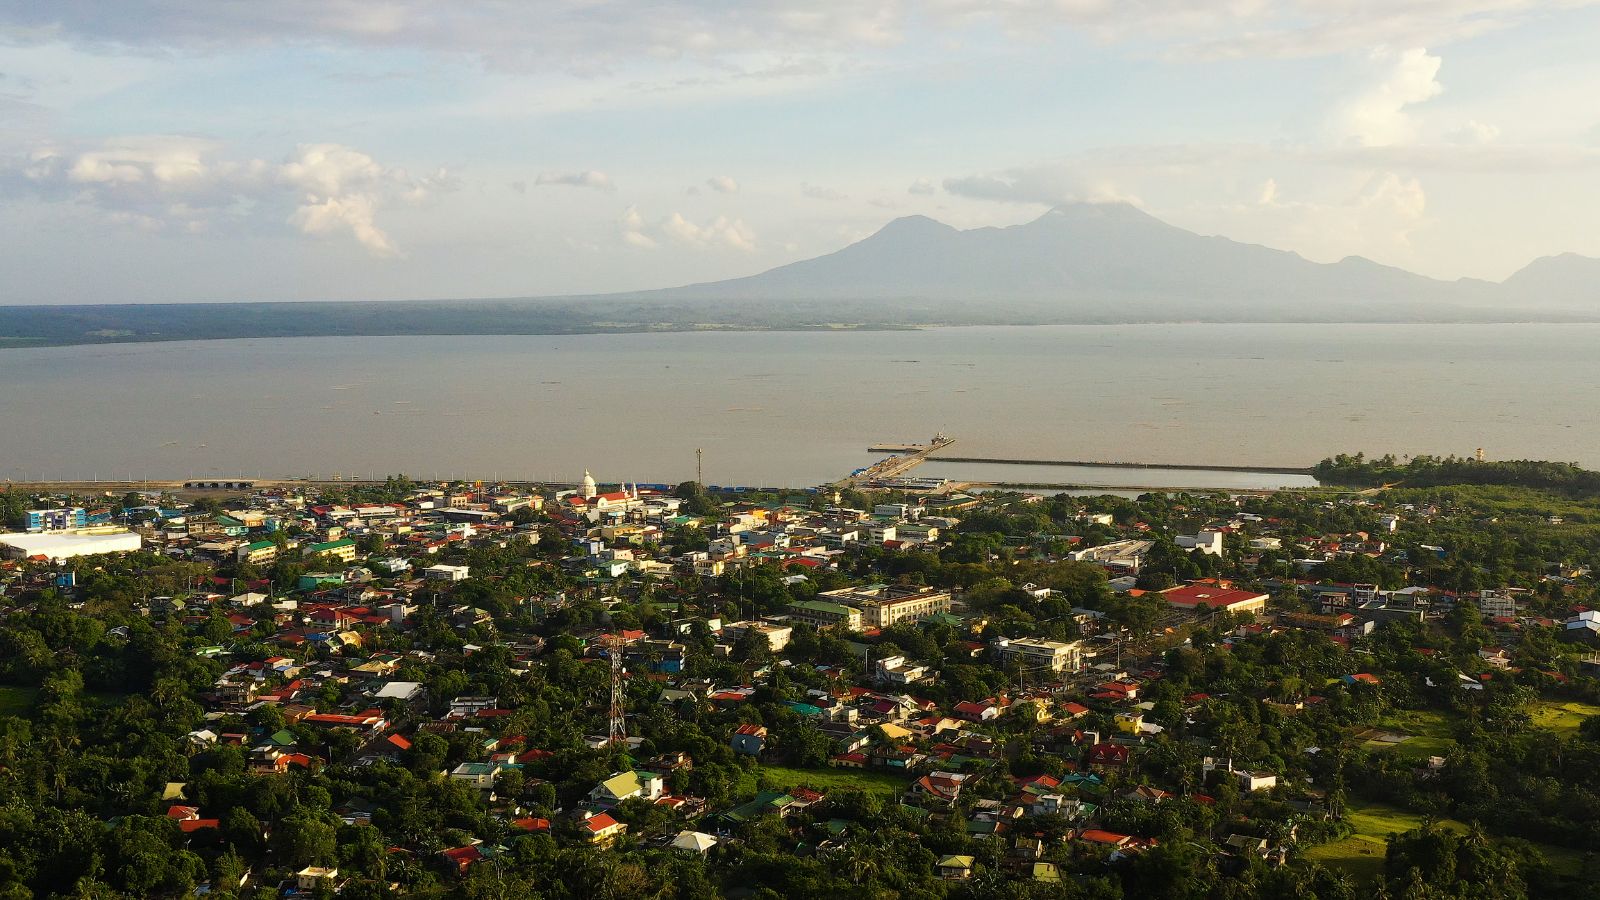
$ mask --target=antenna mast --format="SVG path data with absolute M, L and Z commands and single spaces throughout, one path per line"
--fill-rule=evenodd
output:
M 611 685 L 608 742 L 613 745 L 626 743 L 625 707 L 625 697 L 623 687 L 623 653 L 624 641 L 621 633 L 613 635 L 609 643 L 609 651 L 611 666 Z

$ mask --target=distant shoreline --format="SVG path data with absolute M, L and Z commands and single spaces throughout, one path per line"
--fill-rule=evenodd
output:
M 561 300 L 541 301 L 393 301 L 128 304 L 81 306 L 0 306 L 0 350 L 51 347 L 316 337 L 548 336 L 719 333 L 830 333 L 912 331 L 941 328 L 989 327 L 1191 325 L 1318 325 L 1413 326 L 1600 324 L 1600 316 L 1556 315 L 1507 317 L 1504 313 L 1421 318 L 1353 316 L 1249 317 L 1166 315 L 1100 317 L 1020 310 L 951 309 L 899 310 L 894 321 L 863 314 L 862 304 L 825 302 L 774 307 L 719 303 L 693 309 L 680 304 L 662 308 L 639 308 L 618 300 L 598 307 Z

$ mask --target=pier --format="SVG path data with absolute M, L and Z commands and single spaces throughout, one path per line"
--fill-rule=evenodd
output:
M 954 439 L 946 436 L 941 432 L 935 435 L 929 443 L 925 444 L 884 442 L 871 445 L 868 452 L 888 452 L 894 454 L 869 466 L 855 471 L 834 483 L 833 487 L 851 487 L 899 477 L 924 462 L 930 455 L 955 443 Z
M 1290 467 L 1243 465 L 1223 465 L 1090 461 L 941 456 L 939 461 L 953 463 L 1050 466 L 1071 467 L 1129 469 L 1160 469 L 1182 471 L 1206 471 L 1292 475 L 1312 475 L 1311 467 Z

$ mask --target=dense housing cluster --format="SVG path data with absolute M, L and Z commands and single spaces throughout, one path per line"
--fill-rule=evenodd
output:
M 589 476 L 574 486 L 388 482 L 86 497 L 3 494 L 0 576 L 0 897 L 288 896 L 1439 897 L 1595 896 L 1600 879 L 1600 631 L 1592 572 L 1600 559 L 1600 500 L 1581 492 L 1486 484 L 1252 495 L 1148 494 L 1137 498 L 839 491 L 731 496 L 699 486 L 600 485 Z

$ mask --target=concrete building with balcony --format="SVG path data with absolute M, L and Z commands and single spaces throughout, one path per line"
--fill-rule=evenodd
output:
M 1029 667 L 1044 667 L 1053 672 L 1075 672 L 1083 666 L 1082 641 L 1065 642 L 1025 638 L 1000 638 L 992 644 L 994 651 L 1004 660 L 1016 659 L 1023 665 Z

